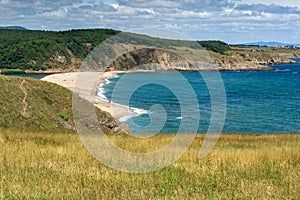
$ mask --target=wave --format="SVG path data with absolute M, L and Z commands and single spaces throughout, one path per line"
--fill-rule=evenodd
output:
M 125 122 L 132 118 L 140 116 L 148 113 L 147 111 L 142 109 L 136 108 L 132 108 L 130 107 L 131 112 L 128 113 L 128 115 L 121 117 L 118 119 L 120 122 Z
M 278 72 L 288 72 L 292 70 L 290 69 L 281 69 L 279 68 L 273 71 Z
M 127 106 L 113 102 L 111 102 L 111 104 L 126 108 L 130 110 L 130 112 L 126 115 L 119 118 L 117 119 L 121 122 L 125 122 L 132 118 L 140 116 L 146 114 L 148 114 L 148 111 L 138 108 L 132 107 Z
M 108 79 L 110 78 L 108 78 L 104 80 L 104 82 L 99 84 L 97 88 L 98 89 L 96 94 L 96 98 L 102 100 L 106 101 L 107 102 L 109 101 L 107 97 L 105 95 L 105 89 L 104 87 L 112 82 Z
M 104 101 L 109 102 L 113 105 L 114 105 L 126 108 L 130 110 L 130 111 L 128 114 L 128 115 L 120 117 L 118 120 L 121 122 L 125 122 L 131 118 L 137 117 L 141 115 L 148 114 L 148 111 L 144 110 L 139 108 L 131 107 L 124 105 L 113 102 L 112 102 L 106 97 L 105 92 L 105 86 L 111 83 L 111 82 L 108 77 L 108 79 L 104 79 L 106 80 L 104 82 L 99 84 L 97 88 L 98 88 L 98 90 L 96 94 L 96 98 Z M 115 78 L 119 76 L 116 76 L 112 78 Z
M 103 100 L 108 101 L 107 97 L 105 95 L 105 89 L 103 88 L 99 88 L 98 86 L 98 90 L 96 94 L 96 98 L 99 99 Z
M 103 100 L 108 101 L 108 99 L 105 95 L 105 88 L 104 88 L 106 84 L 107 83 L 102 83 L 100 84 L 99 84 L 97 89 L 98 89 L 96 94 L 96 98 L 99 99 Z

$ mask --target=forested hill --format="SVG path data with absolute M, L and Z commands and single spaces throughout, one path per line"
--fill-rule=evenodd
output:
M 15 30 L 0 30 L 0 68 L 12 69 L 35 70 L 47 70 L 76 71 L 80 66 L 85 57 L 89 54 L 92 49 L 109 37 L 121 32 L 109 29 L 89 29 L 87 30 L 74 30 L 58 32 L 50 31 Z M 141 44 L 145 43 L 146 45 L 157 44 L 162 44 L 172 46 L 189 46 L 195 42 L 168 40 L 153 38 L 143 35 L 129 34 Z M 223 54 L 231 48 L 225 43 L 217 41 L 211 41 L 209 42 L 198 42 L 203 46 L 210 50 Z M 163 49 L 165 46 L 161 46 Z
M 91 50 L 93 48 L 107 38 L 118 33 L 118 31 L 107 29 L 93 29 L 91 30 L 76 30 L 60 32 L 44 31 L 18 30 L 0 30 L 0 67 L 14 69 L 14 68 L 23 69 L 44 70 L 50 68 L 63 68 L 77 67 L 75 66 L 70 66 L 72 63 L 72 59 L 78 59 L 78 66 L 80 63 Z
M 83 61 L 90 52 L 103 41 L 110 37 L 121 32 L 110 29 L 99 29 L 73 30 L 57 32 L 51 31 L 11 30 L 0 30 L 0 69 L 42 70 L 53 71 L 78 71 Z M 224 70 L 255 70 L 266 69 L 265 65 L 275 63 L 288 63 L 292 61 L 288 58 L 300 58 L 299 50 L 289 49 L 279 49 L 259 47 L 249 47 L 245 46 L 241 47 L 232 46 L 220 41 L 202 41 L 197 43 L 193 41 L 170 40 L 155 38 L 143 35 L 139 35 L 131 33 L 125 33 L 127 38 L 122 38 L 119 42 L 127 44 L 129 40 L 131 44 L 142 44 L 145 46 L 153 46 L 163 49 L 175 49 L 179 56 L 183 53 L 194 51 L 195 47 L 199 48 L 199 44 L 206 49 L 216 65 L 215 69 Z M 121 66 L 128 66 L 127 60 L 134 60 L 138 58 L 145 61 L 144 55 L 138 55 L 138 52 L 131 53 L 136 56 L 120 62 L 121 70 L 127 70 Z M 153 59 L 155 60 L 167 63 L 173 63 L 172 60 Z M 135 63 L 141 63 L 140 60 Z

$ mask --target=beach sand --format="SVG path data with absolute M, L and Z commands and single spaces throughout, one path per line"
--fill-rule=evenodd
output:
M 84 92 L 80 92 L 80 96 L 88 100 L 88 101 L 93 102 L 95 106 L 106 112 L 110 113 L 114 118 L 118 119 L 125 116 L 129 115 L 129 113 L 133 111 L 124 106 L 116 105 L 104 100 L 98 99 L 95 97 L 95 93 L 91 93 L 90 91 L 96 91 L 96 87 L 103 82 L 108 78 L 114 77 L 116 73 L 124 73 L 122 72 L 74 72 L 70 73 L 65 73 L 53 74 L 45 77 L 41 80 L 45 81 L 58 84 L 59 85 L 69 89 L 74 92 L 75 90 Z M 85 95 L 84 91 L 88 91 Z

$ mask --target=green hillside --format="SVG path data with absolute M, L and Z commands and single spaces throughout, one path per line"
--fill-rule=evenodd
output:
M 95 47 L 106 39 L 121 32 L 109 29 L 88 29 L 86 30 L 74 30 L 58 32 L 50 31 L 15 30 L 0 30 L 0 68 L 30 70 L 45 70 L 52 69 L 69 71 L 70 69 L 75 70 L 79 68 L 83 60 L 91 51 Z M 128 43 L 126 42 L 148 45 L 156 46 L 160 48 L 181 47 L 194 48 L 198 44 L 190 41 L 169 40 L 165 39 L 154 38 L 144 35 L 140 35 L 129 33 L 124 33 L 125 37 L 118 42 Z M 207 41 L 205 42 L 199 42 L 203 47 L 215 52 L 223 54 L 231 48 L 225 43 L 217 41 Z
M 57 130 L 62 131 L 75 130 L 75 127 L 72 114 L 72 94 L 69 90 L 55 84 L 33 79 L 26 79 L 14 77 L 0 76 L 0 88 L 1 86 L 0 95 L 0 128 L 8 128 L 25 130 Z M 112 130 L 119 125 L 110 114 L 97 109 L 98 119 L 102 125 L 103 130 L 108 133 L 112 133 Z M 89 103 L 82 100 L 87 106 Z M 116 132 L 121 131 L 115 129 Z
M 117 34 L 118 31 L 107 29 L 94 29 L 92 30 L 76 30 L 60 32 L 46 31 L 16 30 L 0 30 L 0 68 L 21 69 L 31 69 L 36 70 L 45 69 L 53 67 L 67 67 L 71 62 L 72 57 L 84 59 L 85 56 L 89 53 L 91 49 L 110 36 Z
M 216 52 L 217 53 L 224 54 L 229 51 L 231 50 L 230 46 L 224 42 L 220 41 L 202 41 L 198 42 L 200 45 L 210 51 Z
M 109 29 L 97 29 L 73 30 L 57 32 L 53 31 L 12 30 L 0 30 L 0 69 L 16 69 L 33 71 L 37 70 L 58 71 L 78 71 L 82 63 L 94 48 L 110 37 L 121 32 Z M 199 44 L 206 49 L 219 70 L 241 70 L 266 69 L 265 65 L 277 63 L 288 63 L 292 62 L 290 58 L 300 58 L 300 51 L 296 49 L 283 49 L 247 46 L 241 47 L 229 45 L 221 41 L 201 41 L 197 42 L 193 41 L 173 40 L 164 39 L 151 37 L 144 35 L 123 32 L 121 37 L 114 38 L 114 42 L 118 42 L 127 45 L 131 44 L 133 48 L 154 48 L 159 49 L 174 50 L 180 55 L 191 52 L 199 48 Z M 116 52 L 108 47 L 113 56 Z

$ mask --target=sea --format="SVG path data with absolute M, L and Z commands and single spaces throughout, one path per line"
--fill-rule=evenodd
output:
M 203 72 L 203 73 L 195 72 L 169 73 L 165 72 L 159 73 L 137 73 L 119 74 L 115 77 L 108 79 L 104 84 L 100 84 L 97 98 L 108 100 L 114 103 L 123 105 L 131 108 L 133 111 L 126 116 L 118 119 L 128 124 L 133 134 L 146 134 L 159 133 L 172 134 L 184 130 L 190 130 L 190 127 L 197 127 L 190 132 L 205 133 L 208 131 L 210 124 L 215 123 L 212 116 L 212 112 L 224 112 L 216 110 L 212 102 L 212 93 L 207 84 L 204 77 L 214 77 L 218 72 L 221 78 L 225 92 L 225 100 L 226 104 L 224 117 L 224 124 L 220 124 L 222 133 L 276 134 L 274 133 L 300 133 L 300 59 L 296 59 L 297 64 L 284 64 L 271 66 L 275 70 L 267 71 Z

